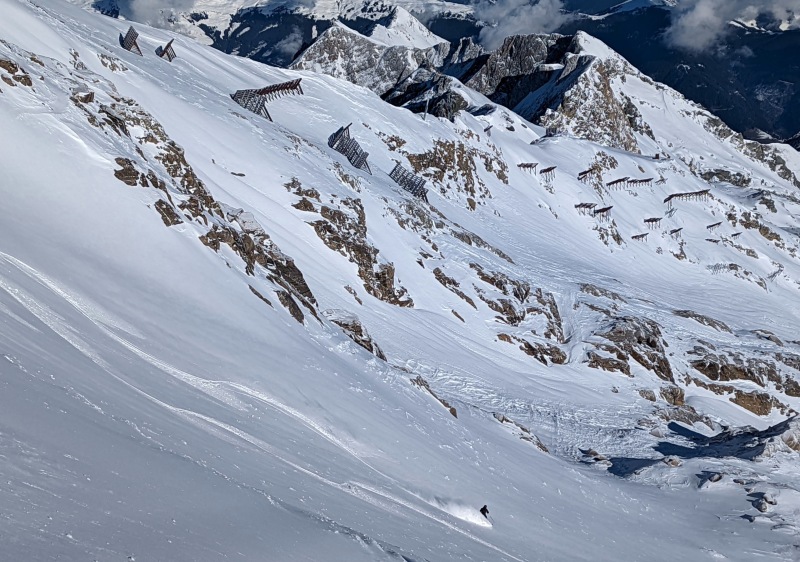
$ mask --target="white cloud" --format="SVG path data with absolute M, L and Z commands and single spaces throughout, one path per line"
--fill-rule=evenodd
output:
M 676 5 L 671 26 L 667 32 L 666 38 L 671 45 L 691 51 L 702 51 L 717 46 L 730 31 L 729 21 L 734 20 L 751 21 L 761 17 L 766 17 L 778 22 L 788 22 L 789 26 L 798 27 L 800 12 L 800 0 L 682 0 Z
M 303 37 L 301 31 L 297 26 L 292 26 L 292 32 L 275 44 L 275 49 L 282 54 L 290 58 L 295 56 L 294 55 L 299 51 L 303 44 Z
M 501 45 L 505 38 L 512 35 L 551 32 L 569 21 L 573 17 L 564 12 L 563 0 L 539 0 L 535 2 L 531 0 L 500 0 L 496 2 L 481 0 L 475 7 L 475 17 L 489 25 L 481 30 L 479 38 L 482 44 L 488 49 L 494 49 Z

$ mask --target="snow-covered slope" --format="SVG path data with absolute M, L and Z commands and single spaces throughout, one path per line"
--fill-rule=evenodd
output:
M 708 442 L 686 428 L 709 433 L 747 424 L 765 430 L 797 410 L 798 316 L 794 186 L 757 161 L 726 145 L 700 127 L 688 130 L 661 160 L 567 136 L 543 137 L 544 131 L 500 107 L 478 117 L 462 112 L 452 122 L 393 108 L 367 89 L 307 71 L 283 71 L 231 56 L 138 24 L 143 58 L 118 46 L 127 25 L 54 0 L 0 0 L 0 103 L 3 218 L 0 222 L 0 502 L 2 559 L 271 560 L 632 560 L 793 559 L 797 538 L 796 423 L 759 433 L 727 432 Z M 298 78 L 305 94 L 271 100 L 269 121 L 234 104 L 229 93 Z M 355 168 L 326 144 L 330 134 L 351 122 L 350 133 L 369 154 L 370 174 Z M 414 199 L 387 176 L 396 162 L 428 180 L 428 204 Z M 697 177 L 712 155 L 749 179 L 749 188 Z M 576 203 L 612 206 L 610 220 L 578 214 Z M 624 175 L 655 182 L 613 191 L 604 184 Z M 671 213 L 665 197 L 710 189 L 706 201 L 674 199 Z M 178 58 L 171 64 L 153 53 L 172 38 Z M 650 216 L 662 219 L 652 231 L 642 221 Z M 478 513 L 487 503 L 494 525 Z M 534 175 L 517 165 L 539 163 Z
M 392 46 L 403 46 L 426 49 L 446 42 L 431 32 L 418 20 L 402 7 L 395 7 L 390 10 L 387 21 L 377 23 L 371 33 L 370 38 L 385 45 Z

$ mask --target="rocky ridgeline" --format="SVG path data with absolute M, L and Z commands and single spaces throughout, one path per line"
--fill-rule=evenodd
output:
M 285 185 L 287 190 L 301 198 L 294 206 L 303 212 L 319 214 L 320 219 L 310 222 L 318 236 L 330 249 L 343 255 L 356 265 L 365 290 L 371 295 L 388 303 L 403 307 L 413 307 L 413 300 L 409 297 L 406 289 L 395 284 L 395 269 L 392 263 L 380 260 L 380 251 L 368 241 L 366 217 L 361 200 L 357 198 L 346 198 L 342 200 L 330 197 L 323 204 L 320 192 L 313 188 L 304 188 L 296 177 Z M 349 185 L 355 186 L 355 180 L 350 180 Z
M 446 49 L 444 45 L 423 49 L 384 46 L 339 24 L 326 31 L 292 63 L 291 68 L 319 71 L 369 88 L 391 103 L 419 112 L 423 111 L 452 120 L 459 111 L 478 113 L 492 110 L 473 104 L 463 88 L 470 88 L 534 123 L 608 146 L 638 153 L 643 152 L 637 135 L 655 140 L 654 132 L 637 106 L 643 102 L 622 91 L 621 85 L 633 78 L 676 99 L 684 99 L 682 95 L 642 74 L 624 59 L 584 33 L 573 36 L 551 35 L 510 36 L 497 50 L 487 52 L 470 38 L 463 39 Z M 797 186 L 800 182 L 774 147 L 746 140 L 700 106 L 692 104 L 694 109 L 685 115 L 699 122 L 709 132 L 754 160 L 762 163 Z M 708 180 L 735 181 L 734 173 L 694 162 L 693 173 Z M 601 54 L 593 53 L 600 44 Z

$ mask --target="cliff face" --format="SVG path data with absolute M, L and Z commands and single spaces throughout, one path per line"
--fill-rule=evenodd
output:
M 336 24 L 325 32 L 292 63 L 291 68 L 297 70 L 310 70 L 346 80 L 368 88 L 380 95 L 384 95 L 420 67 L 435 66 L 440 65 L 447 50 L 446 44 L 442 43 L 434 47 L 422 49 L 382 44 L 364 36 L 340 24 Z
M 299 69 L 313 69 L 370 88 L 391 103 L 418 112 L 425 111 L 452 120 L 458 111 L 467 111 L 477 115 L 488 110 L 487 101 L 504 106 L 533 123 L 549 129 L 631 152 L 654 154 L 665 153 L 676 140 L 667 140 L 671 135 L 661 124 L 665 120 L 652 109 L 662 106 L 681 106 L 680 110 L 669 115 L 671 128 L 700 127 L 747 156 L 765 164 L 790 181 L 800 183 L 776 148 L 746 140 L 700 106 L 689 102 L 679 93 L 650 79 L 601 42 L 579 31 L 575 36 L 549 35 L 511 36 L 497 50 L 488 52 L 468 38 L 446 47 L 442 44 L 432 48 L 386 47 L 343 26 L 336 26 L 321 36 L 293 66 Z M 715 169 L 697 161 L 692 168 L 699 174 L 711 174 Z
M 486 52 L 470 39 L 464 39 L 445 50 L 445 45 L 427 49 L 383 46 L 342 26 L 336 26 L 326 32 L 292 65 L 296 69 L 311 69 L 344 79 L 371 89 L 392 103 L 422 112 L 427 99 L 430 113 L 450 118 L 460 109 L 477 109 L 483 105 L 462 91 L 464 86 L 494 102 L 509 108 L 534 123 L 554 128 L 614 147 L 638 151 L 635 133 L 647 134 L 647 129 L 630 98 L 614 90 L 611 82 L 637 71 L 610 53 L 606 58 L 590 53 L 584 47 L 586 36 L 536 35 L 508 37 L 497 51 Z

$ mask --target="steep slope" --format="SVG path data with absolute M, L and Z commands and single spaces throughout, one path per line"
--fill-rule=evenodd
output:
M 704 143 L 727 147 L 698 126 L 663 160 L 566 136 L 543 137 L 544 131 L 473 92 L 463 91 L 492 110 L 479 116 L 459 112 L 452 121 L 421 117 L 383 102 L 372 92 L 326 76 L 269 68 L 176 38 L 174 63 L 153 56 L 173 35 L 138 25 L 143 58 L 120 48 L 119 35 L 128 26 L 53 1 L 4 1 L 0 35 L 3 189 L 0 349 L 3 353 L 0 425 L 4 558 L 271 559 L 437 560 L 641 559 L 791 558 L 796 536 L 795 425 L 784 420 L 797 408 L 797 311 L 784 305 L 798 298 L 794 187 L 771 170 L 730 147 L 718 155 L 730 172 L 747 174 L 750 189 L 698 175 Z M 304 95 L 282 97 L 267 104 L 273 123 L 234 104 L 229 93 L 301 78 Z M 350 133 L 369 154 L 370 175 L 327 146 L 330 134 L 350 122 Z M 397 162 L 428 181 L 428 203 L 415 199 L 387 176 Z M 763 431 L 722 433 L 711 443 L 688 432 L 751 424 Z M 580 202 L 613 207 L 609 220 L 577 213 Z M 725 444 L 756 439 L 763 464 Z M 623 176 L 655 181 L 615 191 L 606 183 Z M 674 197 L 671 213 L 666 196 L 712 189 L 705 202 Z M 610 457 L 618 475 L 635 465 L 640 471 L 627 480 L 604 471 Z M 762 515 L 752 494 L 778 496 Z M 654 153 L 654 140 L 637 134 L 643 154 Z M 695 475 L 725 472 L 717 487 Z M 663 222 L 647 232 L 645 217 L 660 217 Z M 494 527 L 476 510 L 488 503 Z M 535 175 L 517 165 L 537 162 Z M 741 513 L 767 524 L 751 526 Z

